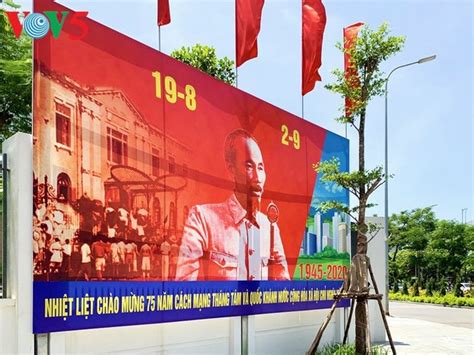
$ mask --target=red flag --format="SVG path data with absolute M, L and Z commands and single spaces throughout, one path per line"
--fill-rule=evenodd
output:
M 170 9 L 169 4 L 169 0 L 158 0 L 158 26 L 163 26 L 168 24 L 171 22 Z
M 350 54 L 346 53 L 347 50 L 354 46 L 359 32 L 364 23 L 358 22 L 343 29 L 344 51 L 345 49 L 344 58 L 344 63 L 345 77 L 348 82 L 354 87 L 360 86 L 359 78 L 355 69 L 351 67 L 351 59 Z M 346 117 L 351 117 L 351 112 L 352 102 L 347 97 L 345 100 L 345 105 Z
M 258 53 L 257 38 L 260 31 L 261 21 L 261 16 L 264 3 L 264 0 L 236 0 L 236 7 L 235 11 L 236 21 L 236 66 L 238 67 L 250 59 L 257 57 Z
M 321 77 L 318 72 L 321 65 L 321 59 L 323 36 L 326 23 L 326 12 L 321 0 L 303 0 L 302 3 L 302 84 L 302 96 L 314 89 L 316 81 L 321 81 Z

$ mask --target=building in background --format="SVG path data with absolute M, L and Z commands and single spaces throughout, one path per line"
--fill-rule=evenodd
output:
M 326 219 L 323 222 L 323 216 L 320 212 L 316 212 L 314 216 L 309 216 L 302 245 L 300 252 L 300 255 L 313 255 L 322 251 L 323 251 L 326 246 L 330 246 L 339 252 L 348 252 L 348 245 L 350 245 L 350 222 L 347 215 L 336 212 L 333 213 L 332 219 Z
M 42 161 L 34 160 L 34 193 L 35 205 L 54 202 L 57 208 L 64 212 L 65 223 L 81 230 L 89 230 L 93 226 L 81 225 L 78 204 L 81 199 L 89 199 L 102 208 L 123 208 L 130 212 L 144 210 L 148 212 L 151 223 L 165 234 L 181 233 L 189 206 L 182 203 L 188 182 L 187 169 L 190 149 L 184 144 L 165 134 L 162 129 L 153 125 L 150 120 L 143 116 L 126 95 L 122 91 L 111 88 L 87 88 L 63 75 L 53 72 L 35 72 L 37 83 L 35 95 L 42 95 L 34 101 L 39 104 L 34 108 L 35 122 L 33 129 L 33 142 Z

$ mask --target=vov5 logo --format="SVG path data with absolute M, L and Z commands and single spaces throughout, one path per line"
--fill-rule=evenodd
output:
M 23 12 L 24 18 L 23 23 L 20 22 L 19 11 L 4 11 L 8 19 L 16 37 L 19 38 L 23 30 L 24 30 L 27 35 L 34 39 L 40 39 L 47 35 L 50 30 L 56 40 L 59 36 L 67 20 L 69 25 L 75 26 L 78 29 L 77 34 L 69 34 L 69 38 L 73 40 L 79 40 L 86 36 L 89 30 L 88 26 L 84 20 L 88 13 L 87 11 L 74 12 L 70 15 L 68 11 L 57 12 L 59 11 L 44 11 L 44 13 L 37 13 Z

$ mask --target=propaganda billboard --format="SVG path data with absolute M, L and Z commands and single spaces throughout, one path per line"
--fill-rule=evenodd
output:
M 220 81 L 89 19 L 84 19 L 88 34 L 77 40 L 76 28 L 66 22 L 58 39 L 48 35 L 34 42 L 34 111 L 33 138 L 34 150 L 33 213 L 34 333 L 104 327 L 327 308 L 332 305 L 334 293 L 340 286 L 349 266 L 347 219 L 333 212 L 321 213 L 317 207 L 322 200 L 335 199 L 348 203 L 348 193 L 337 186 L 322 184 L 314 169 L 319 161 L 338 157 L 343 170 L 348 170 L 348 141 L 341 137 Z M 36 12 L 69 10 L 49 1 L 36 2 Z

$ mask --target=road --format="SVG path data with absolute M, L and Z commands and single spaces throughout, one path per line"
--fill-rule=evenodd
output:
M 416 319 L 459 327 L 471 329 L 474 329 L 474 309 L 460 308 L 446 307 L 435 305 L 429 305 L 421 303 L 417 303 L 397 302 L 391 301 L 389 307 L 390 315 L 394 317 Z

